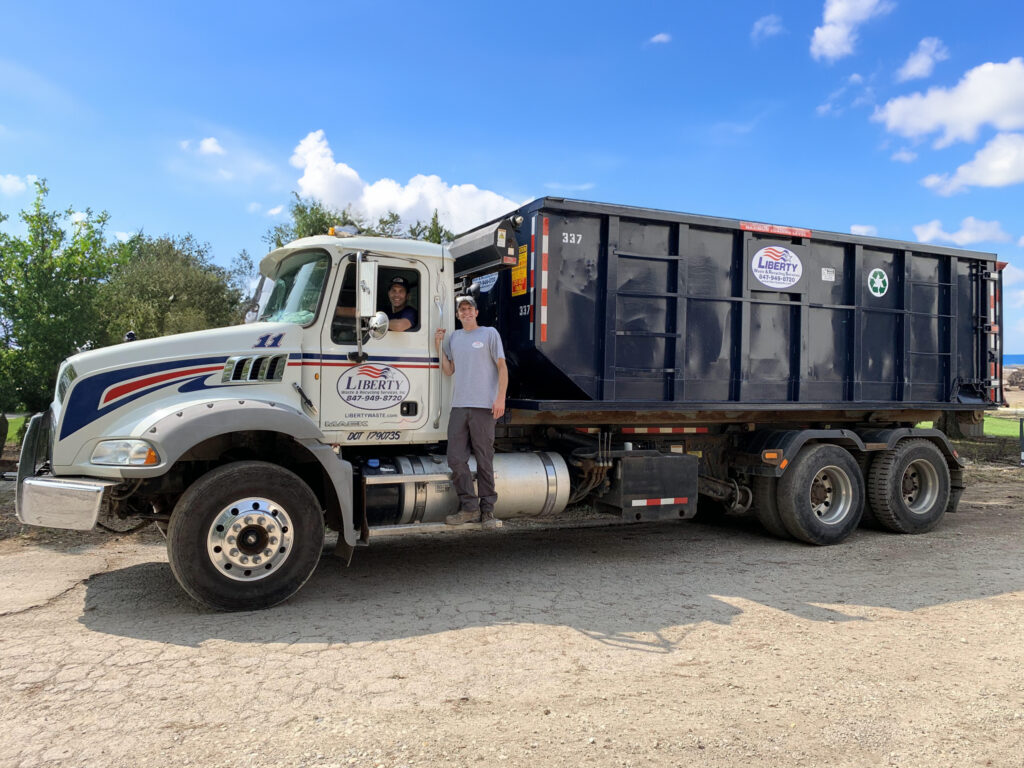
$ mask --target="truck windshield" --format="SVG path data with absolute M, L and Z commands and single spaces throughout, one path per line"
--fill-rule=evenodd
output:
M 329 274 L 330 260 L 326 253 L 319 251 L 298 253 L 290 256 L 282 263 L 266 304 L 259 316 L 259 321 L 286 322 L 307 325 L 314 319 L 327 275 Z

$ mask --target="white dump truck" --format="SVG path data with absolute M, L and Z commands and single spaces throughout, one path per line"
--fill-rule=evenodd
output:
M 559 515 L 568 505 L 584 503 L 620 522 L 687 519 L 700 507 L 755 517 L 774 535 L 819 545 L 840 543 L 865 519 L 896 532 L 917 533 L 931 529 L 961 496 L 963 472 L 954 449 L 941 432 L 914 426 L 950 410 L 966 421 L 1001 403 L 1001 268 L 992 255 L 866 237 L 545 197 L 459 237 L 450 247 L 406 240 L 327 235 L 302 239 L 269 253 L 259 266 L 272 288 L 251 324 L 128 343 L 78 354 L 62 363 L 50 409 L 30 419 L 18 472 L 17 514 L 24 523 L 58 528 L 127 530 L 153 522 L 165 532 L 171 569 L 183 588 L 202 604 L 229 610 L 264 608 L 290 597 L 309 579 L 321 556 L 327 527 L 338 532 L 337 551 L 346 562 L 375 536 L 438 531 L 457 504 L 443 450 L 452 393 L 433 344 L 436 329 L 454 330 L 455 296 L 471 291 L 480 306 L 480 323 L 500 329 L 510 369 L 508 411 L 496 427 L 497 518 Z M 385 288 L 398 278 L 407 286 L 415 317 L 404 330 L 389 330 Z

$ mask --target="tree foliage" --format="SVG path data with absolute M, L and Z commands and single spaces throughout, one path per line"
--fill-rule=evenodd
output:
M 441 225 L 438 212 L 434 210 L 431 222 L 424 224 L 418 220 L 406 230 L 398 212 L 391 211 L 371 223 L 351 209 L 337 210 L 314 198 L 303 198 L 293 192 L 294 199 L 289 207 L 291 221 L 277 225 L 266 232 L 262 239 L 272 248 L 278 248 L 298 238 L 327 234 L 331 227 L 346 227 L 360 235 L 422 240 L 439 244 L 451 242 L 454 238 L 453 233 Z
M 104 230 L 108 217 L 106 213 L 94 214 L 89 208 L 82 212 L 49 210 L 45 204 L 49 189 L 44 181 L 37 181 L 35 201 L 19 215 L 27 230 L 23 238 L 0 232 L 0 334 L 3 344 L 3 363 L 8 377 L 5 397 L 16 400 L 31 410 L 42 410 L 49 402 L 60 361 L 80 349 L 94 345 L 100 336 L 101 324 L 95 301 L 101 283 L 109 272 L 113 256 L 105 244 Z
M 141 339 L 228 325 L 237 321 L 245 298 L 244 276 L 252 270 L 252 262 L 243 251 L 231 270 L 212 264 L 208 244 L 201 243 L 192 236 L 152 238 L 140 233 L 115 247 L 117 255 L 108 282 L 99 289 L 97 303 L 104 320 L 101 341 L 105 345 L 121 342 L 127 330 L 131 330 Z
M 440 244 L 446 244 L 451 242 L 455 236 L 451 231 L 441 225 L 437 209 L 434 210 L 431 220 L 428 224 L 422 224 L 419 220 L 409 228 L 409 236 L 414 239 Z

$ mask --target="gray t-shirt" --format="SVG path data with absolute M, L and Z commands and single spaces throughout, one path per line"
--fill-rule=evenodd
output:
M 492 327 L 479 326 L 472 331 L 457 330 L 450 335 L 446 335 L 442 346 L 443 352 L 455 365 L 454 384 L 452 407 L 491 408 L 497 396 L 498 384 L 497 360 L 505 357 L 499 333 Z

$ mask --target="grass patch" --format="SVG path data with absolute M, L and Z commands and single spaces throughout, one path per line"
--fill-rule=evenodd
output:
M 8 431 L 4 441 L 0 445 L 11 443 L 13 444 L 17 444 L 17 436 L 25 419 L 24 417 L 8 418 Z
M 984 416 L 984 433 L 986 436 L 999 437 L 1019 437 L 1019 422 L 1017 418 L 1010 418 L 990 416 Z M 921 422 L 916 425 L 917 428 L 928 429 L 933 428 L 933 422 Z
M 1018 418 L 1012 418 L 994 417 L 986 416 L 984 420 L 984 426 L 985 434 L 990 436 L 1007 437 L 1019 437 L 1020 429 Z

